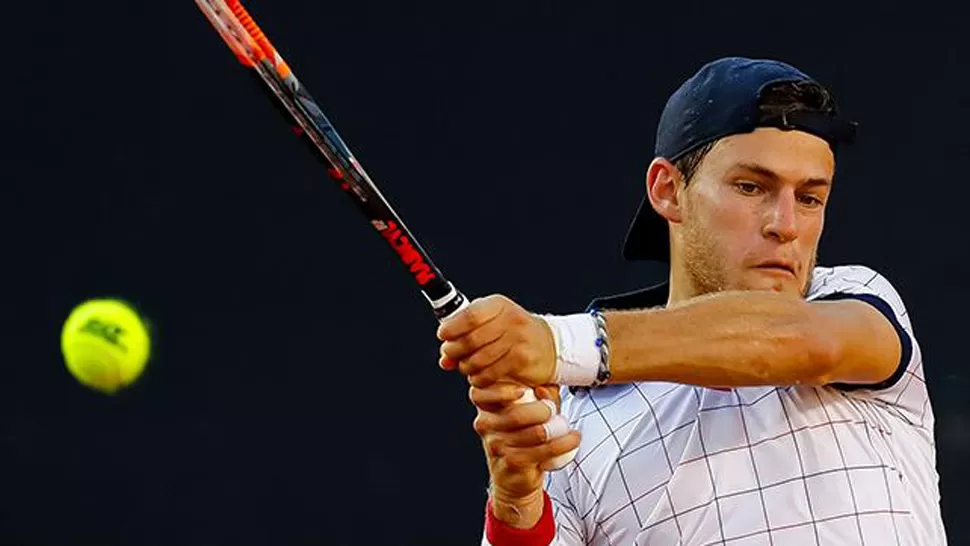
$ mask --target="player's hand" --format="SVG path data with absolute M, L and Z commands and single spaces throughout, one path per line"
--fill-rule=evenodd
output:
M 490 492 L 494 512 L 498 518 L 517 527 L 530 528 L 541 518 L 543 503 L 542 491 L 544 472 L 554 458 L 576 448 L 580 442 L 579 433 L 575 431 L 562 434 L 568 429 L 562 417 L 555 417 L 562 422 L 558 425 L 544 426 L 552 416 L 558 414 L 558 388 L 554 386 L 537 387 L 535 391 L 538 401 L 529 403 L 515 404 L 524 391 L 523 387 L 507 383 L 497 383 L 487 388 L 470 387 L 469 396 L 478 411 L 473 427 L 482 440 L 491 480 Z
M 478 387 L 486 387 L 500 380 L 531 386 L 545 385 L 552 382 L 555 371 L 556 350 L 553 335 L 545 320 L 527 311 L 505 296 L 493 295 L 472 302 L 467 308 L 441 324 L 438 329 L 438 338 L 443 341 L 439 365 L 446 370 L 458 369 L 461 373 L 469 377 L 471 384 Z

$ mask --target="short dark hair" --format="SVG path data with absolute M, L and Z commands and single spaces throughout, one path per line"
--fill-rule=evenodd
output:
M 827 114 L 833 113 L 835 106 L 835 99 L 831 92 L 823 86 L 813 82 L 798 81 L 794 82 L 781 82 L 767 86 L 762 93 L 759 100 L 759 119 L 766 119 L 777 118 L 789 113 L 799 111 L 809 111 Z M 693 178 L 703 159 L 715 145 L 716 140 L 704 144 L 687 152 L 673 162 L 675 166 L 682 173 L 686 185 Z

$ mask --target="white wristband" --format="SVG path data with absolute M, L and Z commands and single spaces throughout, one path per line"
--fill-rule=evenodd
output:
M 595 383 L 600 365 L 601 354 L 596 342 L 598 336 L 595 319 L 588 313 L 561 316 L 551 315 L 540 315 L 549 325 L 554 337 L 556 349 L 556 368 L 554 376 L 555 384 L 563 386 L 589 386 Z

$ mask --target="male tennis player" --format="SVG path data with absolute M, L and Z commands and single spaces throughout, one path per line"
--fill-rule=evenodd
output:
M 655 155 L 646 174 L 646 197 L 632 225 L 624 248 L 626 258 L 670 260 L 669 281 L 640 291 L 595 299 L 586 313 L 561 316 L 534 315 L 501 295 L 481 299 L 439 328 L 443 368 L 458 368 L 472 382 L 471 396 L 479 411 L 475 428 L 483 439 L 491 477 L 483 544 L 508 545 L 933 545 L 946 544 L 935 469 L 934 418 L 924 379 L 920 349 L 902 299 L 887 279 L 863 265 L 818 267 L 815 262 L 839 146 L 852 140 L 855 125 L 842 120 L 829 91 L 787 63 L 726 57 L 704 66 L 670 97 L 658 125 Z M 522 391 L 514 385 L 561 385 L 563 421 L 552 418 L 555 403 L 512 404 Z M 546 474 L 549 461 L 579 445 L 578 455 L 564 469 Z

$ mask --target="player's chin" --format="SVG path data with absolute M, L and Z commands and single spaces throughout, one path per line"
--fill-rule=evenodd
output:
M 803 291 L 804 281 L 793 273 L 786 271 L 770 269 L 753 269 L 745 280 L 745 288 L 749 290 L 754 290 L 769 291 L 793 295 L 801 296 Z

